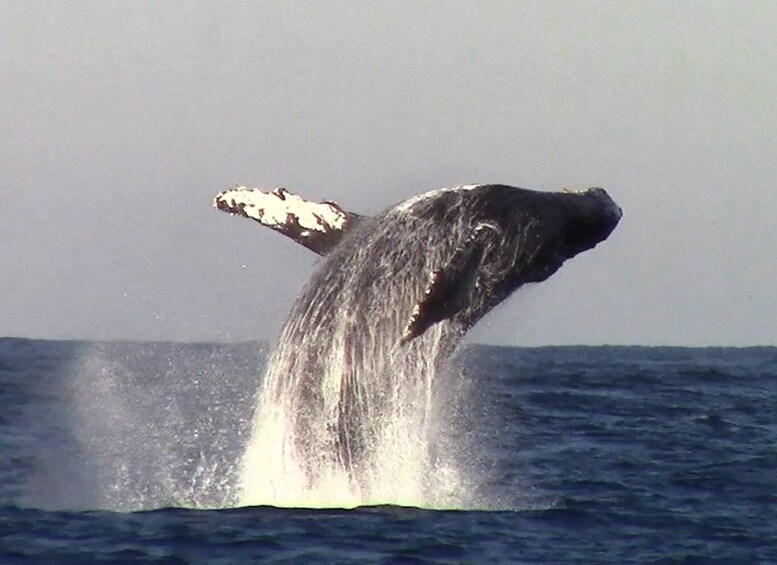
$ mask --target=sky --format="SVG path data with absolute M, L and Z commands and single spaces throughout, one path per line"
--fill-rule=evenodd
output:
M 358 213 L 375 213 L 415 194 L 442 186 L 493 182 L 543 190 L 604 186 L 625 212 L 610 240 L 570 261 L 547 282 L 518 291 L 473 330 L 473 341 L 501 344 L 777 345 L 777 2 L 520 2 L 367 2 L 36 2 L 0 0 L 0 335 L 42 338 L 208 341 L 273 340 L 300 289 L 318 263 L 315 255 L 271 230 L 211 209 L 214 193 L 238 183 L 270 188 L 282 185 L 310 199 L 331 199 Z

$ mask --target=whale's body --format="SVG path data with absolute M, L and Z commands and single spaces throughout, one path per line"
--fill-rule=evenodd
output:
M 429 401 L 434 380 L 469 328 L 523 284 L 543 281 L 557 271 L 564 261 L 604 240 L 616 226 L 622 213 L 603 189 L 596 189 L 572 193 L 543 193 L 501 185 L 474 185 L 430 192 L 410 199 L 373 217 L 358 216 L 330 203 L 289 202 L 290 193 L 231 190 L 217 196 L 217 207 L 254 218 L 326 256 L 297 298 L 269 364 L 263 391 L 264 409 L 283 413 L 287 429 L 278 437 L 263 440 L 284 442 L 287 453 L 313 476 L 329 466 L 339 465 L 355 476 L 371 471 L 371 454 L 385 438 L 387 412 Z M 418 427 L 427 425 L 419 415 Z

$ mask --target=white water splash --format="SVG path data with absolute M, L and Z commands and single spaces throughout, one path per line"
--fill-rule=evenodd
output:
M 372 454 L 356 480 L 338 460 L 323 453 L 308 453 L 295 448 L 294 410 L 301 408 L 294 398 L 275 399 L 266 386 L 260 397 L 252 437 L 246 450 L 241 469 L 241 505 L 268 505 L 284 507 L 354 507 L 364 505 L 389 504 L 420 507 L 455 508 L 464 504 L 467 497 L 462 487 L 465 481 L 455 463 L 433 453 L 435 443 L 444 430 L 439 428 L 430 378 L 407 391 L 396 387 L 390 392 L 389 410 L 377 424 L 379 429 L 370 450 Z M 322 422 L 317 444 L 331 444 L 327 430 L 333 423 Z M 426 374 L 433 377 L 433 370 Z

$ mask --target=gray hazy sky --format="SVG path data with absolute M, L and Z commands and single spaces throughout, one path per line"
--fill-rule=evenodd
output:
M 474 331 L 476 340 L 496 343 L 777 344 L 777 3 L 773 2 L 108 2 L 1 2 L 0 7 L 0 335 L 58 338 L 217 340 L 273 338 L 316 260 L 311 253 L 270 230 L 209 208 L 214 192 L 237 183 L 287 187 L 307 197 L 333 199 L 356 212 L 375 212 L 413 194 L 441 186 L 474 182 L 499 182 L 543 190 L 603 185 L 624 209 L 624 219 L 609 241 L 569 262 L 547 282 L 517 293 Z

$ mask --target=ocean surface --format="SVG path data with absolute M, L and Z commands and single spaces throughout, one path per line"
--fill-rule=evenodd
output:
M 463 348 L 441 388 L 449 393 L 439 408 L 445 425 L 455 430 L 444 449 L 458 449 L 466 488 L 478 495 L 460 507 L 442 509 L 384 505 L 343 509 L 239 507 L 238 467 L 247 439 L 267 350 L 262 344 L 100 343 L 22 340 L 0 338 L 0 563 L 347 563 L 777 563 L 777 348 L 703 348 L 585 347 L 505 348 L 469 345 Z

